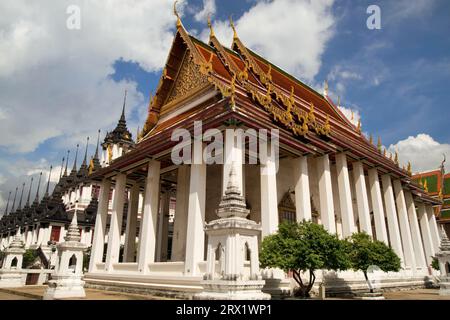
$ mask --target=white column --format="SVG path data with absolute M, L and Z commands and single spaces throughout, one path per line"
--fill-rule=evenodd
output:
M 372 205 L 374 217 L 376 234 L 376 240 L 381 241 L 388 245 L 389 244 L 386 227 L 385 219 L 385 215 L 383 207 L 382 196 L 378 174 L 377 168 L 373 168 L 368 171 L 370 191 L 371 195 Z
M 415 259 L 414 250 L 412 243 L 411 231 L 409 225 L 408 216 L 404 194 L 403 188 L 400 180 L 397 179 L 393 181 L 394 187 L 395 195 L 398 212 L 398 216 L 401 234 L 402 243 L 404 252 L 405 262 L 405 266 L 410 266 L 413 271 L 416 269 L 416 263 Z
M 107 253 L 105 266 L 105 270 L 111 272 L 113 271 L 112 265 L 119 262 L 120 246 L 120 242 L 122 226 L 123 212 L 125 200 L 126 178 L 126 174 L 120 173 L 116 175 L 115 194 L 113 201 L 113 208 L 110 221 L 110 225 L 108 238 Z
M 260 168 L 261 210 L 262 238 L 273 233 L 277 230 L 279 221 L 278 212 L 277 190 L 276 173 L 276 164 L 272 160 L 268 158 L 265 164 L 261 163 Z
M 418 211 L 419 215 L 421 232 L 425 251 L 425 256 L 428 267 L 432 262 L 432 257 L 436 256 L 435 255 L 435 252 L 432 238 L 430 229 L 429 222 L 425 206 L 423 203 L 419 203 L 418 206 Z
M 29 226 L 27 227 L 26 236 L 26 242 L 25 244 L 26 248 L 30 248 L 28 247 L 33 243 L 31 242 L 32 238 L 32 234 L 31 227 Z
M 160 238 L 161 236 L 160 256 L 160 260 L 158 261 L 165 262 L 168 260 L 168 243 L 169 221 L 169 217 L 170 203 L 171 195 L 170 190 L 166 190 L 165 194 L 163 196 L 163 200 L 161 214 L 162 222 L 161 227 L 161 231 Z
M 236 133 L 240 131 L 230 130 L 225 130 L 224 155 L 224 159 L 222 183 L 222 195 L 224 195 L 227 187 L 231 167 L 235 162 L 235 169 L 237 185 L 242 195 L 244 191 L 243 182 L 243 165 L 242 167 L 243 160 L 242 139 L 242 135 Z
M 412 240 L 413 242 L 414 253 L 416 260 L 416 266 L 419 268 L 426 268 L 427 264 L 426 263 L 419 226 L 418 221 L 416 210 L 413 198 L 411 193 L 408 189 L 408 191 L 404 191 L 404 194 L 407 208 L 410 227 Z
M 188 165 L 182 165 L 178 167 L 177 185 L 175 214 L 174 221 L 174 227 L 172 243 L 172 252 L 171 261 L 182 261 L 185 259 L 186 243 L 187 217 L 188 213 L 189 195 L 189 177 L 190 169 Z
M 342 236 L 345 238 L 352 235 L 355 231 L 355 226 L 353 209 L 349 176 L 348 171 L 347 158 L 345 153 L 336 154 L 336 165 L 338 182 L 339 196 L 339 202 L 341 210 L 342 230 Z
M 382 176 L 383 195 L 385 203 L 386 214 L 388 222 L 389 238 L 391 247 L 394 251 L 400 258 L 404 265 L 404 258 L 398 222 L 397 215 L 397 210 L 396 210 L 392 184 L 390 174 L 386 174 Z
M 43 245 L 47 245 L 50 240 L 51 237 L 52 225 L 49 225 L 49 226 L 45 228 L 45 231 L 43 241 Z
M 294 169 L 295 189 L 296 221 L 300 222 L 304 220 L 311 221 L 311 208 L 309 183 L 308 166 L 307 161 L 307 156 L 301 156 L 293 160 Z
M 329 159 L 329 155 L 325 155 L 317 158 L 317 174 L 319 178 L 320 217 L 325 229 L 329 231 L 330 233 L 335 234 L 336 230 L 334 208 L 333 199 L 331 177 Z
M 138 206 L 139 200 L 140 188 L 138 184 L 134 184 L 130 191 L 130 197 L 128 210 L 127 217 L 126 229 L 123 259 L 124 262 L 134 262 L 136 246 L 137 219 Z
M 139 238 L 139 246 L 138 265 L 139 271 L 145 274 L 149 272 L 148 264 L 155 261 L 156 228 L 159 198 L 160 172 L 160 162 L 153 160 L 149 160 L 148 171 L 146 182 L 144 201 L 144 208 L 143 215 L 141 219 L 141 224 Z
M 185 262 L 185 274 L 195 276 L 199 274 L 198 263 L 204 260 L 204 246 L 205 236 L 204 232 L 205 210 L 206 188 L 206 164 L 191 164 L 190 181 L 190 188 L 188 210 L 188 215 Z
M 106 225 L 108 213 L 109 196 L 111 188 L 111 182 L 109 179 L 105 179 L 101 182 L 100 187 L 98 205 L 94 230 L 94 236 L 91 251 L 91 255 L 89 268 L 89 272 L 94 272 L 96 269 L 96 264 L 102 262 L 105 241 Z
M 365 179 L 364 170 L 362 162 L 358 161 L 353 163 L 353 173 L 355 185 L 357 203 L 358 211 L 359 223 L 361 232 L 365 232 L 372 237 L 372 230 L 370 216 L 368 199 Z
M 436 253 L 439 251 L 440 241 L 441 241 L 440 236 L 439 229 L 438 229 L 436 220 L 433 207 L 431 205 L 427 205 L 426 207 L 429 224 L 431 233 L 431 237 L 433 241 L 433 246 Z

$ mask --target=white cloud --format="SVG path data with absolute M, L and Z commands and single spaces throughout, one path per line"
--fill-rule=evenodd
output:
M 334 34 L 333 30 L 335 19 L 331 11 L 334 0 L 278 0 L 276 1 L 259 1 L 239 18 L 235 23 L 238 34 L 245 45 L 285 70 L 306 81 L 312 81 L 319 71 L 321 64 L 321 57 L 324 52 L 328 42 Z M 230 46 L 233 34 L 229 25 L 228 21 L 214 21 L 214 27 L 216 35 L 224 45 Z M 207 39 L 209 31 L 205 29 L 201 34 L 202 39 Z
M 356 126 L 357 125 L 360 118 L 360 114 L 358 110 L 356 109 L 348 108 L 341 106 L 339 108 L 342 113 L 348 118 L 348 120 Z
M 204 21 L 207 19 L 208 15 L 209 15 L 213 16 L 216 12 L 216 5 L 215 0 L 203 0 L 203 9 L 194 15 L 195 20 L 199 22 Z
M 388 149 L 389 152 L 393 153 L 397 150 L 399 158 L 400 165 L 406 165 L 408 161 L 411 161 L 413 172 L 418 172 L 438 169 L 443 159 L 443 154 L 445 154 L 447 159 L 446 166 L 446 171 L 449 172 L 450 168 L 450 144 L 440 143 L 436 141 L 429 135 L 424 133 L 421 133 L 414 137 L 410 136 L 406 139 L 398 141 L 396 144 L 391 144 Z
M 0 146 L 11 152 L 31 152 L 41 143 L 50 138 L 77 135 L 84 136 L 100 127 L 108 128 L 115 124 L 120 114 L 123 92 L 126 87 L 129 91 L 128 113 L 132 112 L 132 108 L 145 105 L 144 97 L 137 92 L 135 82 L 115 82 L 108 76 L 114 72 L 112 64 L 120 58 L 137 62 L 147 71 L 157 71 L 163 66 L 172 41 L 175 22 L 171 1 L 151 1 L 117 0 L 104 2 L 75 0 L 67 1 L 55 1 L 45 0 L 32 2 L 18 0 L 0 2 L 0 97 Z M 69 30 L 66 26 L 66 9 L 69 4 L 79 5 L 81 9 L 81 30 Z

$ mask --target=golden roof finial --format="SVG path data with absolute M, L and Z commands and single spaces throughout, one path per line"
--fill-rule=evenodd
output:
M 234 39 L 238 38 L 234 23 L 232 17 L 232 16 L 231 14 L 229 19 L 230 21 L 230 25 L 233 31 L 233 37 Z
M 423 187 L 425 191 L 425 192 L 429 192 L 428 187 L 427 179 L 424 179 Z
M 361 119 L 360 118 L 358 119 L 357 130 L 359 132 L 361 132 Z
M 354 112 L 352 109 L 351 114 L 351 119 L 353 122 L 354 118 Z
M 438 195 L 441 200 L 443 199 L 443 196 L 442 187 L 440 187 L 440 190 Z
M 340 107 L 340 96 L 338 96 L 337 106 Z
M 328 82 L 329 81 L 325 80 L 324 85 L 324 96 L 328 96 Z
M 386 157 L 386 149 L 384 148 L 383 152 L 383 156 Z
M 210 30 L 210 38 L 215 37 L 215 35 L 213 27 L 211 21 L 211 14 L 208 14 L 207 21 L 208 26 Z
M 176 27 L 179 28 L 182 26 L 181 20 L 177 10 L 177 4 L 178 0 L 175 0 L 174 2 L 173 11 L 174 9 L 174 14 L 177 18 L 177 20 Z
M 267 79 L 272 80 L 271 71 L 272 73 L 272 68 L 271 64 L 269 64 L 269 68 L 267 74 Z
M 407 168 L 408 175 L 410 175 L 411 177 L 412 173 L 412 166 L 410 161 L 408 161 Z
M 398 156 L 398 152 L 396 151 L 395 150 L 394 163 L 398 165 L 399 163 Z
M 91 175 L 93 171 L 94 167 L 93 157 L 91 157 L 90 161 L 88 174 Z
M 419 186 L 423 188 L 423 180 L 421 177 L 419 181 Z
M 381 152 L 382 144 L 380 135 L 378 138 L 377 147 L 378 151 Z M 386 148 L 384 151 L 384 154 L 386 154 Z
M 374 135 L 370 134 L 369 141 L 372 146 L 373 144 L 373 136 Z
M 393 160 L 392 154 L 390 151 L 389 156 L 389 158 L 392 162 Z

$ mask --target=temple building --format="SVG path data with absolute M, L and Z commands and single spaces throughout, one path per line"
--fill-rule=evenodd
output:
M 383 275 L 382 287 L 421 286 L 431 273 L 430 264 L 438 249 L 440 240 L 435 214 L 442 201 L 426 192 L 407 170 L 400 167 L 397 159 L 390 159 L 381 148 L 363 135 L 360 123 L 356 126 L 344 116 L 328 95 L 328 87 L 321 94 L 282 70 L 245 46 L 230 20 L 234 35 L 231 48 L 224 47 L 216 37 L 210 23 L 209 43 L 205 43 L 188 34 L 176 12 L 177 18 L 176 33 L 154 97 L 150 99 L 147 118 L 134 143 L 127 128 L 123 111 L 117 127 L 106 135 L 100 156 L 97 151 L 88 169 L 85 154 L 83 164 L 78 171 L 75 160 L 71 174 L 65 171 L 51 196 L 47 194 L 28 214 L 35 218 L 31 234 L 44 241 L 52 234 L 48 227 L 56 224 L 58 215 L 62 216 L 61 229 L 70 223 L 70 211 L 77 210 L 79 226 L 85 226 L 84 232 L 92 232 L 89 271 L 83 276 L 87 286 L 111 289 L 115 288 L 162 292 L 169 295 L 192 297 L 202 291 L 202 280 L 208 269 L 220 274 L 223 263 L 241 263 L 235 268 L 227 264 L 227 270 L 238 270 L 250 279 L 254 273 L 256 257 L 243 252 L 241 258 L 231 259 L 220 255 L 222 243 L 216 248 L 207 248 L 208 240 L 205 226 L 218 219 L 217 211 L 226 193 L 230 172 L 234 172 L 233 190 L 239 190 L 241 199 L 249 211 L 248 219 L 261 226 L 257 241 L 275 232 L 282 220 L 298 221 L 311 220 L 322 225 L 330 232 L 346 238 L 359 230 L 391 246 L 402 261 L 402 271 Z M 327 290 L 349 290 L 366 286 L 363 276 L 350 271 L 342 272 L 324 272 L 320 276 L 327 284 Z M 282 270 L 260 270 L 265 283 L 263 291 L 274 295 L 289 293 L 294 283 Z M 21 205 L 1 220 L 1 238 L 11 242 L 16 228 L 24 224 Z M 205 161 L 204 154 L 210 154 L 226 160 L 222 163 Z M 212 150 L 211 146 L 217 137 L 222 137 L 223 147 Z M 217 260 L 218 266 L 207 266 L 207 252 Z M 184 161 L 174 161 L 174 154 L 180 156 Z M 255 145 L 260 157 L 253 157 Z

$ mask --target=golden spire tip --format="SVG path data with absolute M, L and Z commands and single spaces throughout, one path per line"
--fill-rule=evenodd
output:
M 173 9 L 174 13 L 174 14 L 177 18 L 177 22 L 176 24 L 177 28 L 181 27 L 181 20 L 179 14 L 177 10 L 177 4 L 178 0 L 175 0 L 174 3 Z
M 230 25 L 233 31 L 233 35 L 234 39 L 238 38 L 234 23 L 232 17 L 232 15 L 231 14 L 229 18 L 230 22 Z
M 208 26 L 210 30 L 210 38 L 215 37 L 215 35 L 211 21 L 211 16 L 209 13 L 207 19 Z

